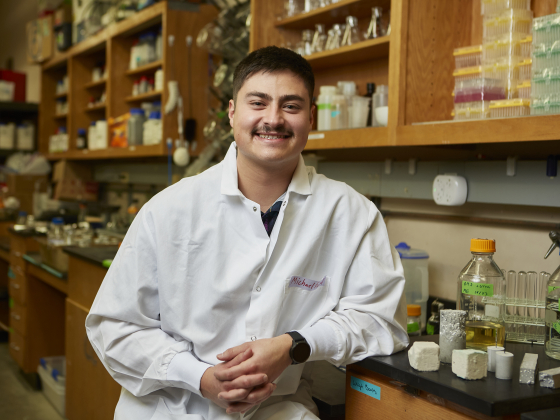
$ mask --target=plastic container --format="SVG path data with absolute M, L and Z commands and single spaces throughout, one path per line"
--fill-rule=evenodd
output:
M 560 114 L 560 99 L 558 94 L 552 94 L 542 98 L 533 98 L 531 105 L 531 115 L 545 115 Z
M 368 97 L 355 96 L 353 99 L 352 114 L 351 113 L 350 128 L 356 128 L 367 127 L 368 115 L 371 115 L 370 110 L 370 104 L 372 99 Z
M 77 132 L 76 147 L 79 150 L 88 148 L 87 147 L 87 143 L 86 130 L 82 128 L 79 128 Z
M 506 99 L 512 99 L 517 97 L 517 91 L 516 89 L 519 82 L 518 75 L 518 69 L 517 65 L 521 60 L 513 61 L 513 60 L 507 63 L 498 63 L 491 65 L 482 66 L 482 77 L 490 79 L 499 79 L 503 81 L 505 90 Z
M 528 80 L 517 85 L 518 98 L 522 99 L 530 99 L 531 97 L 531 82 L 532 81 Z
M 454 103 L 457 104 L 472 102 L 487 101 L 505 99 L 505 84 L 501 79 L 480 78 L 463 81 L 456 83 L 454 94 Z
M 520 44 L 521 50 L 520 55 L 523 57 L 527 57 L 527 58 L 531 57 L 532 49 L 532 35 L 530 35 L 521 40 Z
M 429 295 L 429 285 L 428 262 L 429 256 L 426 251 L 412 248 L 403 241 L 395 247 L 399 254 L 403 266 L 405 281 L 405 296 L 408 304 L 415 304 L 420 306 L 422 311 L 421 328 L 423 331 L 426 325 L 427 303 Z
M 535 76 L 558 73 L 558 69 L 560 68 L 560 42 L 556 42 L 550 46 L 543 44 L 535 46 L 533 53 L 532 70 Z
M 364 97 L 370 98 L 368 116 L 366 125 L 369 127 L 372 126 L 377 126 L 377 122 L 373 119 L 373 114 L 372 97 L 375 91 L 375 83 L 367 83 L 366 85 L 367 91 Z
M 518 80 L 523 81 L 530 81 L 532 74 L 532 60 L 533 59 L 529 58 L 521 62 L 516 65 L 517 69 L 516 71 L 518 78 Z
M 465 68 L 457 69 L 453 72 L 453 76 L 455 80 L 455 85 L 463 81 L 475 79 L 482 77 L 482 70 L 481 66 L 475 66 L 473 67 L 469 67 Z
M 472 67 L 481 65 L 482 53 L 482 45 L 477 45 L 475 46 L 471 46 L 459 48 L 454 49 L 455 64 L 455 68 L 458 69 Z
M 490 102 L 492 102 L 488 100 L 486 101 L 476 101 L 470 102 L 456 103 L 454 109 L 454 120 L 466 120 L 483 119 L 490 118 Z
M 555 42 L 560 39 L 560 14 L 556 13 L 556 14 L 547 15 L 533 19 L 533 47 L 543 44 L 551 46 Z
M 511 37 L 507 37 L 504 39 L 500 39 L 484 43 L 482 46 L 482 62 L 484 65 L 497 63 L 498 62 L 507 62 L 516 57 L 520 57 L 516 61 L 530 57 L 529 55 L 525 56 L 522 56 L 521 51 L 521 42 L 524 37 L 520 35 L 516 35 Z
M 504 346 L 505 338 L 505 310 L 506 288 L 504 275 L 493 259 L 496 248 L 494 240 L 484 239 L 471 239 L 471 259 L 459 275 L 457 283 L 457 309 L 467 311 L 466 332 L 466 347 L 479 350 L 486 351 L 487 347 L 495 345 Z
M 16 148 L 19 150 L 33 150 L 34 146 L 34 126 L 31 124 L 23 124 L 17 126 L 16 131 Z
M 373 111 L 372 121 L 376 121 L 378 126 L 387 126 L 388 120 L 388 96 L 389 90 L 387 85 L 378 85 L 372 97 L 372 113 Z
M 560 300 L 560 265 L 552 274 L 547 283 L 546 291 L 545 314 L 545 335 L 544 340 L 545 352 L 549 357 L 560 360 L 560 311 L 559 306 Z
M 347 100 L 345 96 L 341 94 L 333 95 L 330 109 L 331 113 L 330 125 L 331 129 L 344 129 L 348 127 L 348 113 Z
M 161 115 L 159 111 L 151 112 L 148 120 L 143 123 L 143 144 L 148 145 L 159 144 L 162 140 L 162 130 Z
M 420 305 L 412 304 L 407 304 L 407 332 L 409 336 L 421 336 L 421 309 Z
M 130 111 L 130 118 L 128 119 L 127 130 L 127 137 L 128 145 L 139 145 L 143 144 L 143 125 L 145 118 L 144 110 L 140 108 L 132 108 Z
M 97 141 L 97 133 L 96 124 L 95 122 L 91 122 L 90 126 L 88 128 L 88 149 L 93 151 L 96 147 Z
M 64 228 L 64 221 L 62 217 L 56 217 L 52 219 L 52 220 L 47 233 L 47 241 L 48 245 L 53 246 L 61 246 L 65 244 L 64 237 L 63 226 Z
M 108 148 L 108 125 L 106 120 L 102 119 L 103 120 L 98 120 L 96 123 L 96 138 L 97 142 L 96 142 L 98 150 L 99 149 L 104 149 Z
M 331 105 L 332 99 L 336 93 L 336 86 L 320 86 L 320 93 L 317 99 L 317 129 L 320 131 L 327 130 L 331 130 Z
M 532 98 L 543 98 L 550 97 L 550 95 L 560 93 L 560 74 L 549 73 L 542 75 L 535 75 L 532 80 Z
M 5 124 L 1 123 L 0 126 L 0 149 L 13 149 L 15 143 L 16 125 L 13 123 L 9 123 Z
M 531 10 L 511 9 L 507 9 L 497 13 L 489 15 L 487 13 L 483 18 L 483 43 L 497 39 L 506 36 L 512 36 L 519 35 L 526 36 L 531 35 L 533 14 Z
M 427 322 L 426 329 L 426 335 L 438 335 L 440 332 L 440 316 L 439 314 L 440 310 L 444 309 L 444 304 L 437 301 L 437 299 L 432 302 L 431 309 L 431 315 Z
M 66 374 L 65 369 L 65 356 L 59 356 L 57 357 L 46 357 L 40 359 L 40 364 L 37 369 L 37 372 L 40 378 L 43 392 L 45 396 L 63 418 L 65 415 L 65 378 Z
M 518 98 L 516 99 L 509 99 L 497 101 L 491 101 L 489 108 L 490 108 L 490 117 L 495 118 L 516 117 L 530 115 L 531 111 L 530 105 L 531 101 L 527 99 L 522 99 Z
M 502 11 L 506 9 L 515 9 L 530 10 L 530 0 L 481 0 L 481 14 L 484 15 L 494 14 L 498 12 Z
M 154 87 L 155 91 L 163 91 L 164 85 L 164 74 L 162 69 L 158 69 L 155 73 L 155 85 Z

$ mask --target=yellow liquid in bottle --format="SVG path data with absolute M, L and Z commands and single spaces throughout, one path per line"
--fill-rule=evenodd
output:
M 504 347 L 505 337 L 505 329 L 503 325 L 488 321 L 466 321 L 466 347 L 469 349 L 474 349 L 483 351 L 487 351 L 487 347 L 496 345 Z

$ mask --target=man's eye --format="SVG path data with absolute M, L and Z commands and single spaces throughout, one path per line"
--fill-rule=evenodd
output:
M 257 106 L 262 106 L 265 104 L 261 102 L 252 102 L 252 105 Z
M 299 109 L 299 107 L 295 105 L 288 104 L 284 106 L 286 107 L 285 108 L 289 109 L 290 110 L 295 110 Z

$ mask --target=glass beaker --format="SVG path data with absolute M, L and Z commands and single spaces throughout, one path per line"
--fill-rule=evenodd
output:
M 361 37 L 359 32 L 358 23 L 358 19 L 353 16 L 346 16 L 346 26 L 342 41 L 340 46 L 353 45 L 361 41 Z
M 314 33 L 314 32 L 315 31 L 307 29 L 309 30 L 303 30 L 302 33 L 302 43 L 303 53 L 299 53 L 302 55 L 310 55 L 312 52 L 312 45 Z
M 366 39 L 370 39 L 379 37 L 383 36 L 382 21 L 381 23 L 382 13 L 382 7 L 372 7 L 372 16 L 366 35 Z
M 327 38 L 327 35 L 325 31 L 325 24 L 316 24 L 315 27 L 316 29 L 314 34 L 311 49 L 311 53 L 315 53 L 324 51 Z

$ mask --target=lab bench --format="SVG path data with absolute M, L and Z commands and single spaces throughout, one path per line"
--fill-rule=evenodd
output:
M 405 419 L 412 416 L 416 419 L 444 418 L 448 420 L 473 418 L 480 419 L 519 419 L 521 413 L 560 407 L 560 389 L 541 388 L 537 380 L 534 385 L 519 384 L 519 367 L 525 353 L 535 353 L 539 355 L 538 362 L 539 370 L 544 370 L 560 366 L 560 362 L 545 355 L 543 346 L 506 342 L 506 350 L 514 354 L 514 371 L 512 380 L 501 380 L 496 378 L 494 373 L 489 372 L 487 377 L 481 380 L 470 381 L 461 379 L 452 372 L 450 364 L 441 364 L 438 372 L 422 372 L 414 370 L 410 365 L 408 359 L 408 349 L 389 356 L 368 358 L 360 362 L 347 367 L 346 384 L 346 419 L 366 419 L 377 418 Z M 411 337 L 411 344 L 416 341 L 431 341 L 438 342 L 440 336 Z

